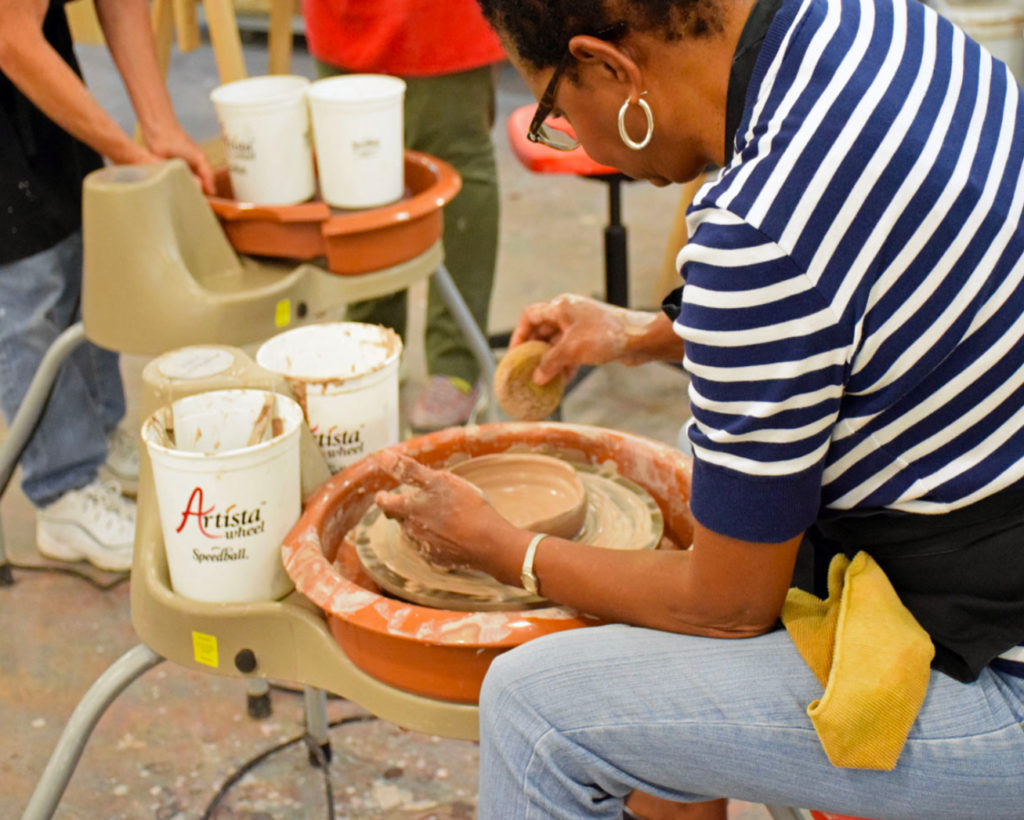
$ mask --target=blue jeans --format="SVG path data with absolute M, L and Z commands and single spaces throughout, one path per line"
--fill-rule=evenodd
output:
M 94 479 L 107 454 L 107 436 L 125 414 L 125 403 L 117 355 L 86 342 L 77 348 L 62 367 L 41 420 L 21 458 L 22 487 L 29 500 L 38 507 L 55 500 L 66 491 L 82 487 Z M 59 334 L 79 320 L 82 277 L 82 243 L 79 231 L 47 250 L 12 263 L 0 264 L 0 407 L 10 424 L 46 351 Z
M 1024 680 L 986 670 L 976 682 L 967 685 L 933 671 L 928 694 L 894 771 L 886 772 L 835 768 L 828 762 L 805 710 L 823 691 L 783 630 L 744 641 L 700 638 L 619 625 L 572 630 L 531 641 L 499 657 L 488 672 L 481 697 L 481 759 L 479 817 L 483 820 L 621 818 L 623 797 L 636 788 L 676 801 L 700 801 L 726 796 L 758 803 L 827 810 L 886 820 L 1022 818 L 1024 812 Z

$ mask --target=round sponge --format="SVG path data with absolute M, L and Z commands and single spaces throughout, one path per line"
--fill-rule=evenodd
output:
M 566 377 L 561 374 L 543 386 L 533 383 L 533 373 L 543 355 L 551 347 L 548 343 L 537 340 L 530 340 L 510 349 L 498 364 L 495 374 L 494 388 L 497 399 L 503 410 L 513 418 L 525 421 L 537 421 L 545 418 L 555 411 L 561 402 L 566 384 Z

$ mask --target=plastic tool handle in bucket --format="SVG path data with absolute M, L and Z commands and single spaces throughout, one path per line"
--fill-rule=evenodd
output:
M 311 85 L 307 78 L 293 75 L 275 75 L 242 79 L 215 88 L 210 95 L 220 123 L 235 200 L 276 205 L 291 205 L 309 200 L 315 194 L 316 184 L 306 89 Z
M 354 74 L 324 78 L 313 83 L 308 91 L 322 198 L 333 207 L 353 209 L 375 207 L 391 203 L 401 198 L 404 190 L 404 125 L 403 106 L 406 84 L 401 78 L 371 74 Z
M 262 390 L 220 390 L 194 394 L 155 411 L 142 426 L 142 437 L 150 457 L 172 588 L 179 594 L 195 600 L 217 602 L 245 602 L 278 599 L 293 587 L 281 563 L 280 544 L 301 513 L 299 434 L 303 420 L 302 409 L 290 398 Z
M 396 332 L 382 326 L 351 322 L 341 322 L 305 326 L 281 333 L 267 341 L 259 348 L 256 358 L 260 367 L 284 377 L 305 413 L 308 424 L 331 470 L 336 472 L 377 450 L 397 443 L 399 439 L 399 397 L 398 372 L 403 343 Z

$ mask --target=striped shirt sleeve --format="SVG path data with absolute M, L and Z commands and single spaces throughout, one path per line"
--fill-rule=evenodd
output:
M 838 415 L 852 344 L 852 329 L 846 328 L 812 280 L 774 240 L 727 212 L 711 208 L 696 219 L 699 224 L 678 258 L 686 281 L 676 330 L 686 343 L 685 366 L 690 378 L 691 423 L 687 432 L 695 453 L 692 511 L 702 525 L 728 536 L 758 542 L 780 542 L 800 534 L 818 517 L 825 456 Z

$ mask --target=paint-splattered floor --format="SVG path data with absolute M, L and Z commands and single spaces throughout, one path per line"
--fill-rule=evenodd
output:
M 285 688 L 271 691 L 272 715 L 259 721 L 247 716 L 245 683 L 163 664 L 146 673 L 118 698 L 97 725 L 55 815 L 62 820 L 193 820 L 204 817 L 221 786 L 255 756 L 302 734 L 302 696 Z M 83 693 L 114 660 L 137 643 L 129 618 L 129 582 L 103 592 L 76 577 L 16 570 L 14 585 L 0 590 L 0 818 L 19 817 L 63 727 Z M 502 189 L 502 238 L 491 328 L 510 328 L 523 305 L 565 291 L 600 293 L 605 194 L 602 184 L 570 178 L 536 177 L 525 172 L 510 155 L 501 122 L 510 109 L 530 99 L 511 71 L 505 70 L 499 85 L 499 125 L 496 131 Z M 328 707 L 332 753 L 329 782 L 337 818 L 469 820 L 475 816 L 476 744 L 403 731 L 383 721 L 356 719 L 364 713 L 346 701 L 330 699 Z M 686 406 L 685 385 L 678 370 L 656 366 L 639 370 L 612 366 L 593 372 L 565 403 L 566 419 L 627 429 L 673 443 Z M 283 747 L 236 781 L 212 816 L 222 820 L 292 820 L 327 817 L 323 771 L 309 765 L 309 752 L 299 740 Z M 640 306 L 660 303 L 660 269 L 679 192 L 627 185 L 623 211 L 630 233 L 631 301 Z M 170 75 L 173 97 L 187 128 L 200 140 L 217 134 L 207 93 L 217 83 L 209 48 L 174 59 Z M 0 504 L 8 556 L 17 564 L 46 566 L 34 549 L 33 512 L 17 487 L 17 476 Z M 132 119 L 104 50 L 83 47 L 80 51 L 87 77 L 97 96 L 123 124 Z M 246 48 L 251 73 L 260 73 L 266 63 L 265 47 L 257 38 Z M 729 810 L 733 820 L 765 820 L 764 808 L 736 803 Z M 414 288 L 411 335 L 416 333 L 425 293 Z M 294 72 L 313 75 L 308 56 L 300 48 L 295 57 Z M 416 348 L 411 345 L 410 382 L 423 375 Z M 125 361 L 129 392 L 141 362 Z M 113 577 L 77 567 L 101 583 Z

